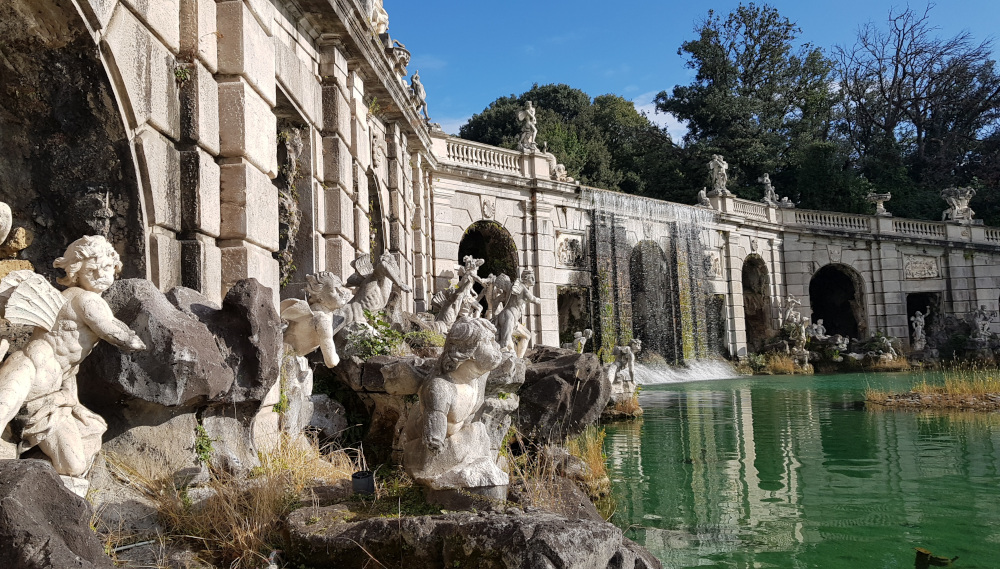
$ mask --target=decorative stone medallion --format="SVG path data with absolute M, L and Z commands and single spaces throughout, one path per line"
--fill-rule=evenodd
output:
M 934 257 L 904 255 L 904 274 L 906 279 L 923 279 L 939 277 L 938 260 Z
M 557 240 L 556 253 L 557 262 L 560 266 L 576 268 L 584 267 L 584 252 L 582 240 L 579 236 L 571 235 L 560 235 Z
M 491 219 L 495 216 L 496 210 L 496 202 L 494 198 L 483 197 L 482 202 L 482 215 L 484 219 Z

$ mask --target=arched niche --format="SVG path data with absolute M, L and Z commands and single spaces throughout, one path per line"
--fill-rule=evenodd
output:
M 86 234 L 107 235 L 123 259 L 122 277 L 147 277 L 146 241 L 142 202 L 131 143 L 114 92 L 98 48 L 73 3 L 68 0 L 14 0 L 0 3 L 0 51 L 3 55 L 0 74 L 0 199 L 12 207 L 15 227 L 25 227 L 33 236 L 33 243 L 20 254 L 39 272 L 54 278 L 58 272 L 50 266 L 70 242 Z
M 770 279 L 769 273 L 766 263 L 759 255 L 751 254 L 744 261 L 742 272 L 742 284 L 744 312 L 748 350 L 752 353 L 761 351 L 767 341 L 773 334 L 770 316 L 771 312 Z
M 868 326 L 865 312 L 864 285 L 861 275 L 850 266 L 841 264 L 830 264 L 819 269 L 811 279 L 809 288 L 812 323 L 821 319 L 828 335 L 838 334 L 853 338 L 865 339 L 868 335 Z
M 632 308 L 632 320 L 633 336 L 642 340 L 644 351 L 656 352 L 669 362 L 676 363 L 683 359 L 683 329 L 678 307 L 676 272 L 660 245 L 653 241 L 646 240 L 638 242 L 630 253 L 629 262 Z
M 465 256 L 469 255 L 486 261 L 478 270 L 479 277 L 486 277 L 491 274 L 495 275 L 506 274 L 512 281 L 518 278 L 520 274 L 516 243 L 510 233 L 498 222 L 491 220 L 480 220 L 470 225 L 464 233 L 460 243 L 457 262 L 461 263 Z M 477 293 L 482 289 L 477 283 L 474 287 Z

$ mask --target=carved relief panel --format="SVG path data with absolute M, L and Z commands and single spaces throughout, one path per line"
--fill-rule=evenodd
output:
M 585 267 L 585 253 L 582 235 L 560 234 L 557 239 L 556 248 L 556 260 L 558 266 L 570 268 L 581 268 Z
M 940 276 L 937 259 L 935 257 L 904 255 L 904 274 L 906 279 L 920 279 L 935 278 Z

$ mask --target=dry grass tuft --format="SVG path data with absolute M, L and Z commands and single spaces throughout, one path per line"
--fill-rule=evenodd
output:
M 589 424 L 581 434 L 576 437 L 567 440 L 566 447 L 570 454 L 579 458 L 586 464 L 587 470 L 584 481 L 591 490 L 591 495 L 604 493 L 593 491 L 599 487 L 603 486 L 608 479 L 606 463 L 607 458 L 604 452 L 604 442 L 606 435 L 605 428 Z
M 792 375 L 796 373 L 796 368 L 794 360 L 789 354 L 775 353 L 768 356 L 766 367 L 766 373 L 773 375 Z
M 643 411 L 639 403 L 639 394 L 637 389 L 630 398 L 617 401 L 613 407 L 613 413 L 620 416 L 635 417 L 641 415 Z
M 256 568 L 266 564 L 269 552 L 281 548 L 281 521 L 299 505 L 300 496 L 306 488 L 319 484 L 330 484 L 349 477 L 356 469 L 356 464 L 348 450 L 323 453 L 316 443 L 295 442 L 283 436 L 273 450 L 259 454 L 261 465 L 244 478 L 213 470 L 209 482 L 198 488 L 176 488 L 170 478 L 146 478 L 137 470 L 121 463 L 114 466 L 126 471 L 133 483 L 155 502 L 167 537 L 186 540 L 215 564 L 233 569 Z
M 871 365 L 869 369 L 873 371 L 884 372 L 895 372 L 908 371 L 912 369 L 912 367 L 908 360 L 904 357 L 897 357 L 890 361 L 877 361 Z

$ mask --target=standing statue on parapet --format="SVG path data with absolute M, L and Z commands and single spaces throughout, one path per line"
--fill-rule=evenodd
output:
M 703 207 L 711 208 L 712 205 L 707 195 L 706 188 L 703 187 L 697 194 L 698 206 Z
M 941 197 L 945 200 L 949 207 L 942 213 L 942 221 L 949 221 L 968 224 L 971 223 L 975 213 L 969 206 L 970 201 L 977 193 L 975 189 L 970 187 L 956 188 L 954 187 L 946 189 L 941 192 Z
M 389 16 L 383 5 L 383 0 L 366 0 L 365 5 L 367 9 L 367 16 L 376 36 L 380 35 L 388 31 L 389 23 Z
M 16 416 L 21 426 L 19 452 L 38 446 L 61 476 L 84 477 L 101 447 L 101 438 L 107 427 L 103 419 L 80 404 L 77 389 L 77 373 L 80 365 L 99 341 L 104 340 L 124 351 L 145 350 L 145 343 L 124 323 L 117 320 L 101 294 L 111 286 L 122 265 L 117 252 L 103 236 L 87 236 L 73 242 L 52 265 L 67 272 L 58 282 L 68 288 L 60 294 L 44 277 L 27 270 L 12 272 L 0 282 L 3 317 L 12 323 L 33 326 L 35 331 L 26 346 L 6 359 L 0 367 L 0 431 Z
M 714 154 L 709 164 L 710 177 L 713 195 L 726 196 L 731 195 L 727 189 L 728 181 L 728 175 L 727 171 L 729 166 L 725 161 L 721 155 Z
M 524 269 L 520 278 L 512 283 L 509 290 L 503 292 L 504 306 L 495 319 L 497 330 L 497 341 L 503 350 L 514 351 L 518 358 L 523 358 L 527 350 L 530 337 L 530 333 L 520 321 L 523 315 L 525 302 L 540 304 L 540 300 L 531 293 L 530 289 L 535 283 L 534 272 L 530 269 Z
M 765 192 L 764 197 L 762 201 L 766 204 L 772 207 L 778 207 L 779 203 L 779 199 L 770 180 L 768 172 L 766 173 L 757 181 L 763 184 Z
M 334 341 L 335 334 L 346 324 L 346 320 L 340 311 L 350 301 L 352 294 L 343 284 L 339 276 L 326 271 L 307 276 L 306 299 L 286 299 L 280 303 L 280 318 L 289 324 L 283 336 L 285 343 L 292 348 L 296 356 L 305 356 L 317 349 L 321 350 L 325 365 L 329 368 L 337 367 L 340 360 Z
M 427 93 L 420 79 L 419 71 L 415 71 L 411 79 L 411 94 L 412 102 L 418 114 L 422 111 L 425 121 L 429 122 L 430 121 L 427 104 Z
M 518 147 L 520 151 L 529 152 L 537 150 L 536 138 L 538 133 L 536 114 L 535 109 L 531 101 L 527 101 L 525 108 L 519 111 L 517 116 L 521 124 L 521 133 Z

